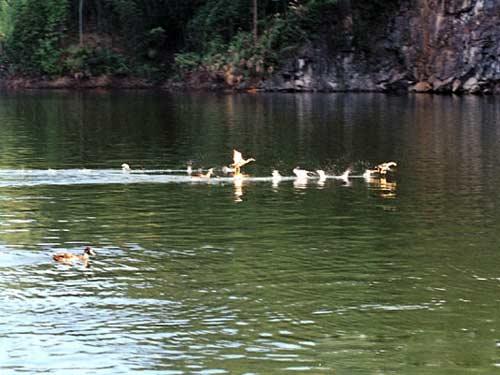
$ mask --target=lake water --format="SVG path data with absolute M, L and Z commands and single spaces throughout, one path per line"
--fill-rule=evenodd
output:
M 500 368 L 500 97 L 389 96 L 372 94 L 238 95 L 172 95 L 150 92 L 26 92 L 0 95 L 0 374 L 323 374 L 492 374 Z M 258 160 L 243 167 L 250 176 L 239 184 L 222 174 L 221 167 L 230 164 L 233 147 Z M 55 264 L 51 256 L 58 251 L 80 252 L 88 244 L 98 253 L 88 268 Z M 294 166 L 338 175 L 350 166 L 353 176 L 348 182 L 336 179 L 298 181 L 291 177 Z M 398 161 L 397 172 L 387 181 L 360 179 L 364 169 L 389 160 Z M 195 170 L 214 167 L 218 176 L 207 181 L 189 178 L 184 171 L 189 160 Z M 276 184 L 269 178 L 274 168 L 287 178 Z M 133 173 L 122 173 L 119 166 L 126 161 Z

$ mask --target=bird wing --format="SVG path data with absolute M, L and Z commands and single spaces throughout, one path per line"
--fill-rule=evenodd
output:
M 245 165 L 253 161 L 255 161 L 255 159 L 251 158 L 250 158 L 246 160 L 242 160 L 240 163 L 240 167 L 241 166 Z
M 76 259 L 76 255 L 69 253 L 60 253 L 53 255 L 53 259 L 56 261 L 70 261 Z
M 241 152 L 237 151 L 238 150 L 233 150 L 233 165 L 238 165 L 243 159 Z
M 311 173 L 311 172 L 299 168 L 295 168 L 293 171 L 298 178 L 307 178 L 309 173 Z

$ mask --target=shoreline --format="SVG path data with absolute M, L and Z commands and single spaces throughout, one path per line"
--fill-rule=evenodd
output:
M 500 92 L 492 91 L 462 91 L 458 92 L 452 91 L 434 90 L 426 85 L 426 90 L 420 90 L 413 87 L 398 90 L 390 89 L 342 89 L 318 90 L 301 87 L 290 87 L 289 85 L 277 86 L 271 88 L 265 84 L 265 80 L 259 80 L 252 83 L 243 82 L 238 85 L 232 85 L 215 80 L 206 80 L 202 82 L 188 79 L 181 81 L 170 79 L 154 82 L 138 77 L 121 77 L 109 75 L 82 78 L 67 76 L 63 76 L 50 79 L 39 77 L 6 77 L 0 78 L 0 88 L 10 90 L 94 90 L 98 89 L 115 90 L 160 90 L 170 92 L 176 91 L 189 92 L 245 93 L 368 93 L 394 94 L 398 95 L 409 94 L 425 94 L 451 96 L 462 96 L 466 95 L 483 96 L 498 96 Z

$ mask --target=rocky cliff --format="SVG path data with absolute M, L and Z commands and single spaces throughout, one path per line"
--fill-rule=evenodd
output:
M 264 90 L 291 91 L 405 91 L 451 93 L 500 93 L 500 0 L 402 0 L 376 20 L 373 27 L 367 22 L 361 30 L 355 27 L 360 19 L 350 1 L 344 1 L 338 24 L 330 29 L 336 38 L 327 35 L 305 46 L 272 77 L 261 84 Z

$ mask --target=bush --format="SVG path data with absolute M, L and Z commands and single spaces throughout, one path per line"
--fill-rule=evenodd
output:
M 335 19 L 337 11 L 337 0 L 294 0 L 288 1 L 283 13 L 274 11 L 271 15 L 263 18 L 259 22 L 259 37 L 256 42 L 249 29 L 251 24 L 248 17 L 249 2 L 221 0 L 209 0 L 198 12 L 191 21 L 188 27 L 195 37 L 191 44 L 193 51 L 177 55 L 175 61 L 177 69 L 182 72 L 200 69 L 211 71 L 231 70 L 237 69 L 239 73 L 246 77 L 257 76 L 264 76 L 272 72 L 281 60 L 289 56 L 308 40 L 322 35 L 325 28 L 325 18 Z M 235 26 L 239 27 L 239 31 L 233 32 Z
M 130 71 L 126 58 L 122 55 L 108 48 L 103 48 L 99 47 L 92 49 L 87 47 L 71 46 L 65 51 L 65 55 L 63 63 L 64 71 L 72 73 L 82 72 L 87 75 L 118 74 L 125 75 L 129 73 Z
M 185 73 L 197 69 L 201 63 L 201 57 L 198 53 L 192 52 L 185 53 L 181 53 L 175 54 L 174 59 L 176 67 L 181 73 Z
M 36 73 L 51 74 L 58 74 L 61 70 L 59 63 L 61 52 L 60 43 L 65 31 L 65 24 L 68 13 L 68 4 L 67 0 L 46 0 L 42 1 L 34 0 L 26 0 L 21 2 L 16 3 L 15 14 L 13 18 L 14 23 L 12 27 L 12 31 L 7 40 L 6 47 L 6 52 L 10 61 L 21 70 Z

